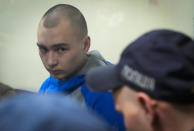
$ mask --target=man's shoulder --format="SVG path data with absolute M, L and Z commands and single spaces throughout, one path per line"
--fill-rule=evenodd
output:
M 109 65 L 110 62 L 106 61 L 102 56 L 97 50 L 92 50 L 94 51 L 90 51 L 87 55 L 88 55 L 88 60 L 86 64 L 84 66 L 80 71 L 78 74 L 85 74 L 92 68 L 94 68 L 100 66 L 104 66 Z

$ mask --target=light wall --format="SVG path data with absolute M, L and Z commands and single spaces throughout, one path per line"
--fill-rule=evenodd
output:
M 59 3 L 64 3 L 71 4 L 80 9 L 85 16 L 88 24 L 89 34 L 91 37 L 91 49 L 98 49 L 106 59 L 114 63 L 118 61 L 120 54 L 127 44 L 143 33 L 152 29 L 161 28 L 167 28 L 181 31 L 192 37 L 194 36 L 194 29 L 193 25 L 194 21 L 194 0 L 158 0 L 158 4 L 151 3 L 150 0 L 32 0 L 0 0 L 0 74 L 0 81 L 5 83 L 15 88 L 19 88 L 33 91 L 37 91 L 44 80 L 49 75 L 41 63 L 36 45 L 36 38 L 37 26 L 41 17 L 46 10 L 52 6 Z

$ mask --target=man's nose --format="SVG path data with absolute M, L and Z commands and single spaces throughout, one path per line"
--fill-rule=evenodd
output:
M 58 64 L 57 55 L 53 52 L 49 52 L 48 56 L 47 63 L 49 67 L 49 68 L 53 68 Z

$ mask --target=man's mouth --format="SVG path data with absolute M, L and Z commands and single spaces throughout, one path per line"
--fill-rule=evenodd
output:
M 61 70 L 47 70 L 51 73 L 49 74 L 56 75 L 61 73 Z

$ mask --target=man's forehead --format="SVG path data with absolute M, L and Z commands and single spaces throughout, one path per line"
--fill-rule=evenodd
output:
M 42 18 L 39 24 L 39 27 L 48 29 L 53 28 L 55 28 L 59 26 L 61 27 L 65 26 L 66 28 L 66 26 L 71 27 L 72 25 L 72 21 L 71 21 L 66 17 L 57 17 L 57 19 L 54 19 Z
M 47 46 L 64 45 L 69 45 L 71 43 L 75 42 L 76 39 L 72 30 L 67 27 L 66 29 L 61 26 L 62 27 L 47 28 L 43 27 L 39 28 L 38 33 L 38 40 L 37 44 Z

